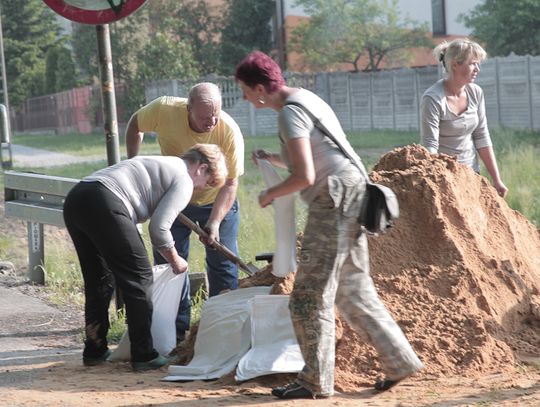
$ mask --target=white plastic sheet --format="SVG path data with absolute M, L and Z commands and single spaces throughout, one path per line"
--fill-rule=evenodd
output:
M 173 273 L 169 264 L 153 266 L 153 282 L 151 287 L 153 308 L 151 331 L 154 348 L 162 355 L 166 356 L 176 347 L 176 329 L 175 322 L 178 311 L 181 295 L 187 272 L 177 275 Z M 130 350 L 130 342 L 128 332 L 126 331 L 117 347 L 108 359 L 112 361 L 128 361 L 131 359 Z
M 272 204 L 275 212 L 274 216 L 276 244 L 276 248 L 272 262 L 272 274 L 278 277 L 286 277 L 288 274 L 296 271 L 296 230 L 294 194 L 290 194 L 275 199 Z M 282 181 L 280 176 L 269 161 L 258 158 L 258 166 L 261 171 L 267 187 L 270 187 Z
M 301 371 L 304 365 L 304 361 L 295 335 L 288 307 L 289 295 L 257 295 L 251 302 L 251 349 L 239 361 L 235 377 L 238 382 L 269 374 L 282 373 L 292 373 Z
M 174 365 L 169 366 L 168 375 L 161 380 L 167 381 L 198 380 L 216 379 L 234 370 L 242 356 L 249 350 L 251 341 L 251 332 L 249 300 L 255 296 L 269 293 L 271 287 L 251 287 L 231 291 L 209 298 L 203 306 L 197 336 L 194 347 L 194 356 L 191 362 L 186 366 Z

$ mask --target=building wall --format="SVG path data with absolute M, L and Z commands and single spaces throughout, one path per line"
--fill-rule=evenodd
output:
M 446 35 L 433 37 L 434 44 L 437 44 L 443 41 L 450 41 L 456 38 L 467 36 L 470 34 L 470 29 L 466 28 L 462 23 L 458 21 L 458 16 L 462 13 L 467 13 L 485 0 L 444 0 L 446 31 Z M 398 7 L 400 15 L 415 20 L 420 23 L 428 23 L 430 29 L 432 29 L 432 0 L 398 0 Z M 286 44 L 292 32 L 299 23 L 306 20 L 309 16 L 301 6 L 294 6 L 295 0 L 283 0 L 285 35 L 285 45 Z M 411 67 L 417 67 L 436 64 L 437 62 L 433 56 L 431 49 L 423 48 L 412 49 L 413 57 L 409 65 Z M 302 72 L 309 71 L 309 67 L 303 61 L 302 56 L 291 52 L 287 50 L 287 66 L 289 71 Z M 337 70 L 351 70 L 351 65 L 343 65 Z M 388 66 L 383 64 L 381 68 L 396 68 L 393 66 Z
M 445 0 L 446 21 L 447 35 L 453 35 L 464 36 L 470 34 L 470 29 L 466 28 L 462 23 L 457 21 L 459 14 L 469 12 L 478 5 L 484 3 L 484 0 Z M 431 28 L 432 18 L 432 0 L 398 0 L 397 5 L 401 15 L 408 17 L 422 23 L 425 22 L 429 23 Z M 310 16 L 302 7 L 294 5 L 297 0 L 283 0 L 284 16 Z M 386 0 L 378 0 L 382 2 Z
M 470 34 L 471 30 L 464 26 L 464 24 L 458 21 L 458 16 L 462 13 L 467 14 L 478 5 L 483 3 L 485 0 L 445 0 L 446 27 L 447 31 L 447 35 L 460 36 L 465 36 Z M 420 22 L 427 22 L 431 28 L 432 20 L 432 0 L 398 0 L 398 5 L 401 15 L 407 16 Z

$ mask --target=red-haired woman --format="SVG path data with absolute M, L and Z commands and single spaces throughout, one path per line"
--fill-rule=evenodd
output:
M 364 338 L 376 348 L 387 376 L 374 384 L 377 390 L 386 390 L 420 369 L 422 365 L 403 333 L 380 301 L 370 275 L 367 239 L 356 219 L 366 190 L 366 180 L 362 173 L 314 123 L 319 119 L 330 133 L 348 150 L 352 149 L 333 110 L 319 97 L 308 90 L 286 86 L 279 66 L 266 54 L 256 51 L 248 55 L 236 68 L 235 77 L 244 94 L 244 98 L 258 108 L 269 108 L 278 112 L 279 134 L 281 142 L 281 154 L 276 154 L 261 150 L 254 150 L 254 157 L 268 159 L 273 165 L 289 168 L 289 176 L 282 182 L 262 192 L 259 196 L 259 202 L 262 207 L 269 205 L 275 198 L 300 191 L 301 197 L 310 207 L 300 257 L 300 261 L 289 305 L 295 332 L 306 364 L 294 383 L 274 388 L 271 393 L 280 398 L 304 398 L 331 397 L 334 391 L 335 328 L 334 302 L 348 323 Z M 363 165 L 358 157 L 358 165 Z M 292 102 L 303 106 L 307 111 Z

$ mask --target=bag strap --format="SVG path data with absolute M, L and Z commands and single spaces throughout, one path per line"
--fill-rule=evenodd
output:
M 372 184 L 368 175 L 358 155 L 354 151 L 350 145 L 350 149 L 345 147 L 344 145 L 337 140 L 321 121 L 321 120 L 314 115 L 311 111 L 302 104 L 297 102 L 289 101 L 284 104 L 286 105 L 293 105 L 298 107 L 304 111 L 312 120 L 316 128 L 318 128 L 320 131 L 334 142 L 345 156 L 358 168 L 365 178 L 368 184 Z

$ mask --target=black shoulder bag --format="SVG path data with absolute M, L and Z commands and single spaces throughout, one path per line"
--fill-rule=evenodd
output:
M 298 107 L 308 114 L 317 128 L 334 142 L 342 152 L 360 171 L 364 176 L 366 180 L 366 192 L 367 196 L 363 204 L 358 217 L 358 221 L 368 233 L 375 234 L 383 233 L 393 226 L 394 222 L 399 216 L 399 204 L 396 196 L 391 189 L 383 185 L 371 182 L 367 173 L 359 158 L 352 148 L 349 149 L 341 144 L 330 132 L 319 119 L 314 116 L 306 107 L 299 103 L 295 102 L 287 102 L 286 105 L 293 105 Z

